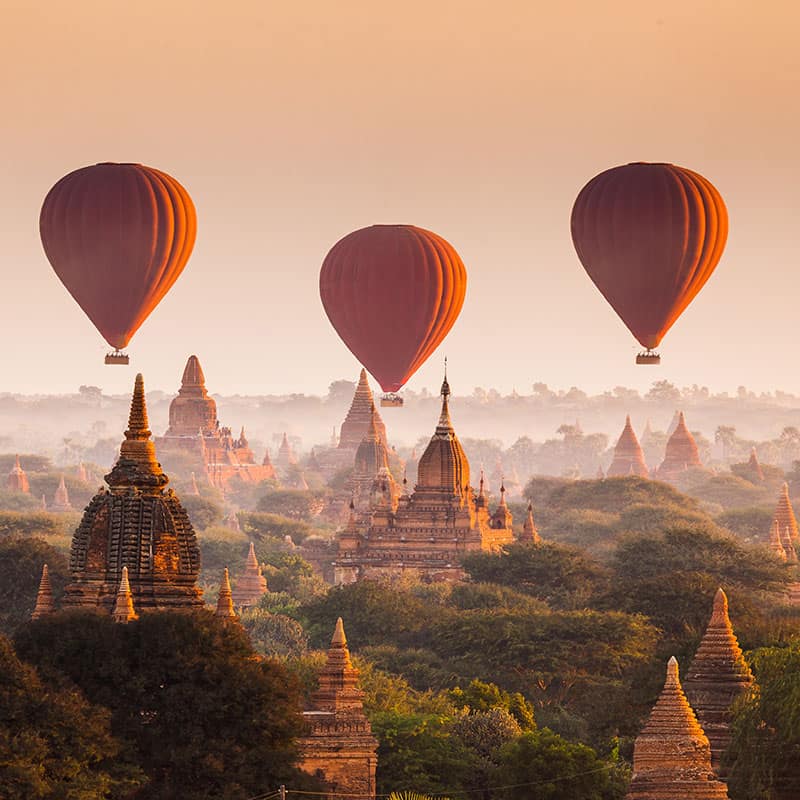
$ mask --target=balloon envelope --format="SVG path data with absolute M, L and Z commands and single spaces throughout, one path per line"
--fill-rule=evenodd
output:
M 445 239 L 430 231 L 410 225 L 376 225 L 352 232 L 335 244 L 324 260 L 320 274 L 320 295 L 327 315 L 345 344 L 387 392 L 397 392 L 433 352 L 452 327 L 463 305 L 466 289 L 466 270 L 456 251 Z
M 125 347 L 133 335 L 175 282 L 186 264 L 194 244 L 196 232 L 195 208 L 187 192 L 175 179 L 161 171 L 141 165 L 105 163 L 78 169 L 56 183 L 45 198 L 40 215 L 40 234 L 46 255 L 58 277 L 110 345 L 118 349 Z
M 572 210 L 571 224 L 573 243 L 584 268 L 597 287 L 641 344 L 648 349 L 654 348 L 711 276 L 724 250 L 728 228 L 727 212 L 720 194 L 708 180 L 696 172 L 669 164 L 634 163 L 609 169 L 593 178 L 580 192 Z

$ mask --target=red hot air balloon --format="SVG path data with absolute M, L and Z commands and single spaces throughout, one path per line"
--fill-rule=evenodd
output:
M 430 231 L 410 225 L 375 225 L 350 233 L 334 245 L 324 260 L 320 274 L 320 294 L 324 308 L 333 326 L 349 349 L 391 396 L 384 398 L 383 405 L 402 405 L 395 394 L 434 351 L 452 327 L 463 305 L 466 289 L 466 270 L 456 251 L 445 239 Z
M 156 169 L 136 164 L 103 163 L 73 171 L 54 185 L 44 200 L 40 216 L 40 235 L 46 255 L 58 277 L 115 352 L 106 356 L 106 363 L 128 363 L 128 357 L 120 352 L 179 277 L 192 251 L 196 233 L 195 209 L 187 192 L 174 178 Z
M 720 194 L 706 178 L 688 169 L 668 164 L 634 163 L 609 169 L 593 178 L 580 192 L 572 210 L 571 225 L 573 242 L 579 258 L 591 279 L 646 351 L 637 357 L 637 363 L 659 363 L 659 356 L 652 351 L 711 276 L 723 252 L 728 232 L 727 211 Z

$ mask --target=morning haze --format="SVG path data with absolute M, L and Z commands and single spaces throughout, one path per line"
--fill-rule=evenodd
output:
M 661 377 L 679 385 L 800 391 L 794 371 L 774 372 L 794 334 L 799 113 L 792 99 L 800 74 L 795 38 L 799 11 L 790 3 L 765 3 L 754 16 L 748 4 L 700 2 L 602 4 L 464 3 L 357 3 L 147 3 L 127 6 L 96 2 L 51 5 L 5 4 L 5 28 L 13 33 L 0 56 L 6 124 L 1 133 L 6 170 L 0 210 L 6 283 L 0 320 L 7 390 L 27 392 L 74 391 L 79 384 L 99 384 L 108 392 L 129 391 L 132 370 L 103 368 L 104 342 L 55 278 L 38 241 L 38 213 L 49 186 L 71 169 L 101 161 L 137 161 L 167 170 L 186 186 L 197 206 L 199 230 L 196 248 L 182 277 L 129 347 L 134 368 L 146 372 L 149 387 L 172 391 L 187 354 L 197 351 L 220 392 L 324 392 L 332 379 L 357 376 L 357 364 L 332 330 L 318 301 L 318 269 L 328 248 L 348 231 L 377 222 L 413 223 L 439 232 L 458 248 L 469 273 L 464 311 L 438 354 L 410 381 L 409 389 L 437 388 L 443 352 L 449 354 L 452 382 L 465 392 L 475 385 L 528 392 L 534 380 L 595 391 L 621 384 L 643 389 Z M 588 179 L 607 167 L 636 160 L 670 161 L 701 171 L 721 191 L 731 216 L 728 245 L 715 276 L 665 339 L 660 369 L 634 368 L 635 342 L 586 277 L 571 247 L 568 220 L 573 198 Z

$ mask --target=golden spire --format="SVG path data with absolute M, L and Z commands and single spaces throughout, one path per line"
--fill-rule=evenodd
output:
M 246 560 L 246 567 L 250 569 L 258 569 L 258 561 L 256 556 L 254 547 L 254 543 L 251 541 L 249 544 L 249 549 L 248 554 Z M 227 574 L 227 568 L 226 571 Z
M 223 618 L 235 618 L 236 616 L 234 609 L 228 568 L 226 567 L 223 574 L 223 578 L 220 586 L 216 611 L 215 616 Z
M 440 390 L 440 394 L 442 398 L 442 407 L 437 429 L 442 429 L 445 433 L 453 430 L 451 419 L 449 413 L 449 398 L 451 391 L 447 376 L 447 360 L 445 357 L 444 379 Z
M 35 606 L 30 619 L 38 619 L 54 612 L 55 608 L 51 585 L 49 577 L 48 564 L 43 564 L 42 573 Z
M 139 618 L 135 611 L 129 582 L 127 566 L 123 566 L 122 570 L 120 583 L 112 616 L 115 622 L 126 623 Z
M 121 445 L 119 459 L 106 479 L 110 487 L 134 486 L 141 488 L 164 487 L 169 481 L 156 458 L 155 446 L 151 438 L 145 398 L 143 376 L 139 373 L 136 377 L 130 410 L 128 428 L 125 432 L 125 438 Z

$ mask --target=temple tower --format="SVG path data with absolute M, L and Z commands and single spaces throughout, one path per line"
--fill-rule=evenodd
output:
M 261 598 L 267 591 L 267 584 L 256 556 L 253 542 L 250 542 L 248 554 L 244 573 L 236 581 L 236 585 L 232 595 L 233 601 L 237 607 L 249 607 L 257 604 Z
M 682 690 L 679 678 L 677 661 L 674 657 L 669 660 L 665 685 L 647 723 L 634 743 L 633 775 L 625 800 L 728 800 L 726 785 L 715 778 L 711 763 L 711 752 L 709 743 Z
M 541 538 L 535 525 L 533 514 L 533 509 L 532 504 L 530 501 L 527 508 L 527 515 L 523 526 L 523 530 L 519 537 L 518 541 L 521 543 L 530 544 L 538 544 L 541 542 Z
M 798 530 L 798 525 L 790 499 L 789 494 L 789 488 L 787 483 L 783 483 L 776 508 L 772 523 L 773 527 L 777 525 L 780 532 L 782 542 L 786 541 L 786 533 L 788 528 L 788 537 L 795 546 L 800 546 L 800 533 Z
M 731 742 L 731 709 L 734 702 L 750 690 L 754 682 L 753 676 L 744 658 L 731 624 L 728 612 L 728 602 L 724 591 L 719 588 L 714 599 L 712 615 L 705 633 L 684 680 L 685 692 L 710 743 L 712 766 L 718 775 L 722 774 L 720 768 L 723 754 Z
M 228 567 L 225 567 L 219 591 L 215 616 L 225 619 L 236 618 L 232 596 Z
M 14 492 L 30 493 L 30 486 L 27 476 L 20 463 L 19 455 L 16 455 L 14 465 L 8 474 L 6 482 L 7 491 Z
M 308 710 L 303 714 L 308 726 L 307 736 L 298 739 L 301 769 L 317 777 L 331 793 L 342 796 L 356 796 L 364 799 L 375 797 L 375 778 L 378 743 L 372 733 L 370 724 L 363 710 L 364 693 L 359 687 L 359 672 L 352 664 L 341 618 L 338 618 L 325 665 L 319 675 L 319 688 L 311 696 Z
M 747 463 L 748 472 L 751 480 L 755 483 L 764 481 L 764 474 L 757 456 L 756 448 L 752 447 L 749 459 Z
M 131 406 L 129 422 L 116 464 L 105 479 L 109 489 L 103 489 L 91 500 L 73 537 L 70 555 L 71 582 L 67 585 L 63 606 L 101 608 L 110 612 L 114 606 L 123 572 L 129 573 L 130 589 L 136 608 L 141 611 L 153 609 L 189 609 L 203 607 L 201 592 L 196 584 L 200 565 L 200 556 L 195 534 L 186 512 L 174 492 L 166 487 L 170 480 L 157 461 L 148 422 L 142 375 L 137 375 Z
M 55 607 L 51 584 L 49 577 L 48 565 L 44 563 L 43 567 L 35 607 L 30 618 L 35 620 L 48 615 L 55 611 Z
M 279 447 L 276 460 L 276 464 L 279 470 L 284 473 L 291 467 L 297 465 L 297 460 L 292 447 L 288 439 L 287 433 L 284 431 L 281 443 Z
M 115 622 L 126 624 L 138 618 L 134 608 L 132 593 L 130 587 L 127 567 L 123 567 L 122 569 L 120 582 L 112 615 Z
M 188 360 L 184 370 L 178 395 L 171 402 L 169 412 L 169 426 L 165 436 L 184 436 L 195 437 L 200 433 L 211 433 L 219 427 L 216 403 L 208 394 L 205 384 L 205 377 L 198 358 L 193 354 Z
M 372 404 L 370 419 L 362 440 L 355 452 L 352 487 L 352 494 L 356 508 L 360 511 L 364 511 L 369 508 L 375 482 L 379 475 L 391 482 L 391 488 L 396 489 L 389 468 L 389 458 L 385 440 L 378 427 L 378 411 Z M 396 498 L 396 491 L 393 491 L 392 506 Z
M 649 477 L 649 471 L 645 461 L 643 452 L 632 426 L 629 414 L 622 432 L 615 447 L 613 459 L 607 471 L 607 477 L 624 477 L 632 474 L 645 478 Z
M 702 468 L 697 445 L 691 433 L 687 428 L 683 412 L 679 412 L 677 424 L 674 431 L 667 442 L 664 460 L 658 469 L 657 474 L 658 480 L 669 481 L 673 480 L 686 470 L 694 468 Z
M 385 426 L 376 409 L 373 416 L 374 402 L 373 395 L 368 382 L 366 370 L 362 368 L 351 405 L 341 426 L 338 444 L 338 448 L 356 450 L 367 433 L 371 418 L 375 417 L 374 423 L 379 435 L 383 441 L 387 441 Z
M 53 502 L 50 509 L 55 512 L 69 512 L 74 510 L 70 502 L 67 488 L 65 482 L 64 476 L 62 475 L 58 486 L 55 492 Z

